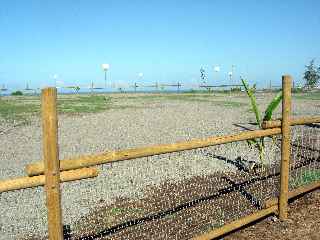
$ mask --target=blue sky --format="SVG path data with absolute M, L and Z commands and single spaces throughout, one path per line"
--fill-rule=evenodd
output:
M 227 83 L 227 72 L 231 71 L 231 64 L 235 65 L 234 77 L 237 81 L 240 75 L 247 77 L 250 82 L 257 82 L 261 85 L 268 85 L 271 79 L 275 84 L 280 82 L 282 74 L 289 73 L 299 82 L 306 64 L 314 57 L 320 64 L 320 0 L 292 0 L 274 1 L 270 0 L 252 1 L 222 0 L 146 1 L 124 1 L 66 0 L 62 1 L 28 0 L 1 0 L 0 12 L 0 83 L 13 88 L 25 87 L 26 82 L 35 87 L 55 84 L 52 75 L 58 74 L 60 81 L 70 84 L 88 85 L 92 80 L 98 85 L 103 85 L 104 77 L 101 67 L 101 63 L 109 63 L 108 81 L 116 83 L 153 82 L 173 83 L 179 81 L 183 83 L 198 82 L 200 77 L 199 67 L 204 67 L 208 74 L 208 82 L 213 83 Z M 213 65 L 219 65 L 221 69 L 220 73 L 213 74 Z M 139 72 L 145 73 L 141 80 L 138 76 Z

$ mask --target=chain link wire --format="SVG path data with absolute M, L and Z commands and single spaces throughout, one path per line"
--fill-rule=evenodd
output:
M 290 170 L 291 171 L 289 183 L 290 190 L 307 185 L 320 180 L 320 129 L 319 125 L 315 124 L 310 124 L 306 125 L 296 126 L 292 127 L 291 155 L 291 159 Z
M 64 217 L 64 223 L 71 228 L 71 239 L 188 239 L 259 210 L 263 207 L 265 201 L 278 195 L 279 170 L 279 147 L 276 140 L 269 138 L 265 138 L 265 153 L 263 159 L 259 159 L 260 154 L 257 148 L 249 146 L 246 141 L 232 143 L 199 149 L 142 158 L 134 160 L 117 162 L 100 166 L 101 173 L 97 178 L 70 183 L 63 183 L 62 198 Z

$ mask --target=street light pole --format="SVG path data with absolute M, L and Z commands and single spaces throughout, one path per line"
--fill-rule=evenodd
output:
M 104 71 L 105 75 L 105 88 L 107 88 L 107 71 L 106 70 Z
M 214 69 L 214 73 L 216 73 L 220 72 L 220 66 L 214 66 L 213 69 Z M 213 80 L 213 84 L 214 86 L 214 82 Z M 213 79 L 214 81 L 214 76 Z M 218 77 L 217 78 L 218 80 Z
M 230 82 L 230 85 L 232 85 L 232 78 L 233 74 L 234 73 L 230 72 L 228 74 Z
M 107 87 L 107 72 L 110 67 L 110 65 L 108 64 L 102 64 L 102 68 L 105 74 L 104 76 L 105 84 L 105 90 Z

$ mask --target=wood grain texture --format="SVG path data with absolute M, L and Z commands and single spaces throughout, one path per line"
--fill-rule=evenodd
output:
M 314 117 L 301 117 L 293 119 L 290 121 L 290 125 L 292 126 L 297 125 L 301 125 L 315 123 L 320 123 L 320 116 L 316 116 Z M 266 121 L 262 123 L 262 128 L 266 129 L 275 128 L 281 127 L 281 120 L 274 120 L 270 121 Z
M 282 131 L 281 154 L 281 160 L 280 181 L 280 185 L 279 208 L 279 217 L 281 221 L 287 219 L 288 213 L 288 200 L 289 178 L 290 151 L 291 145 L 290 147 L 291 135 L 290 128 L 291 106 L 291 90 L 292 80 L 290 76 L 287 75 L 282 77 L 282 89 L 283 93 L 282 106 Z
M 290 199 L 298 196 L 302 194 L 310 192 L 316 189 L 320 188 L 320 181 L 318 181 L 304 186 L 302 186 L 289 192 L 288 195 L 288 199 Z M 267 208 L 272 206 L 277 205 L 279 204 L 279 200 L 278 198 L 274 198 L 267 201 L 266 200 L 265 207 Z
M 57 93 L 56 88 L 46 88 L 42 90 L 41 108 L 42 110 L 42 124 L 43 150 L 44 168 L 45 180 L 46 200 L 48 215 L 48 234 L 50 240 L 63 240 L 63 235 L 62 214 L 61 205 L 60 182 L 60 174 L 58 140 L 58 131 L 57 108 L 56 103 Z
M 260 219 L 271 214 L 276 212 L 278 208 L 277 206 L 271 206 L 271 207 L 264 209 L 261 210 L 257 212 L 242 218 L 234 221 L 221 227 L 199 236 L 193 238 L 192 240 L 209 240 L 214 239 L 230 232 L 248 224 L 252 222 Z
M 4 180 L 0 181 L 0 193 L 5 192 L 35 187 L 40 186 L 44 186 L 45 184 L 45 177 L 44 175 L 40 175 L 38 176 L 28 177 L 24 177 L 12 179 Z M 60 173 L 60 182 L 66 182 L 84 179 L 89 178 L 97 177 L 99 173 L 97 169 L 95 168 L 84 168 L 82 169 L 66 171 Z
M 204 139 L 196 139 L 188 141 L 180 142 L 172 144 L 165 144 L 124 150 L 107 152 L 96 155 L 82 156 L 74 158 L 62 160 L 60 162 L 60 170 L 62 171 L 75 169 L 113 162 L 127 160 L 132 160 L 138 158 L 145 157 L 162 154 L 194 149 L 206 147 L 228 143 L 239 141 L 267 136 L 277 135 L 281 133 L 281 128 L 274 128 L 272 129 L 249 131 L 242 132 L 237 134 L 221 136 L 211 137 Z M 44 166 L 43 162 L 37 162 L 26 166 L 26 173 L 30 176 L 38 175 L 43 174 Z

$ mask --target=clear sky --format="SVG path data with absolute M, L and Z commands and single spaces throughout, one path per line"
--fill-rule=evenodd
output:
M 231 64 L 235 65 L 235 80 L 241 75 L 247 77 L 250 82 L 257 82 L 261 85 L 268 85 L 270 80 L 280 84 L 281 74 L 290 73 L 296 81 L 300 81 L 305 66 L 313 57 L 320 64 L 320 0 L 241 0 L 181 0 L 143 1 L 133 0 L 129 1 L 67 0 L 0 0 L 0 83 L 12 88 L 25 87 L 27 81 L 33 87 L 55 84 L 52 75 L 57 74 L 60 81 L 70 84 L 88 85 L 92 81 L 103 86 L 104 78 L 101 63 L 109 63 L 108 80 L 113 82 L 130 83 L 142 81 L 147 83 L 156 82 L 171 83 L 179 81 L 183 83 L 198 82 L 200 77 L 199 67 L 204 67 L 211 83 L 227 83 L 227 74 L 231 69 Z M 213 74 L 213 65 L 219 65 L 221 69 L 220 73 Z M 139 80 L 138 73 L 143 71 L 144 77 Z

